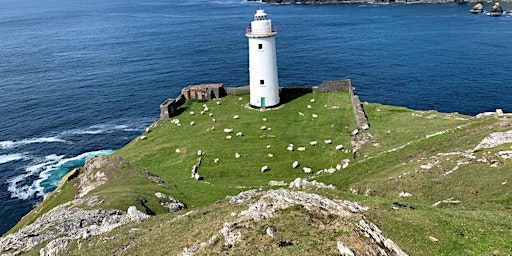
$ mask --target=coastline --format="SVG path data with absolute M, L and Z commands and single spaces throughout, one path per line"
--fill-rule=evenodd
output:
M 442 4 L 457 3 L 461 4 L 468 3 L 476 3 L 481 1 L 475 0 L 245 0 L 248 2 L 259 2 L 271 4 L 306 4 L 310 5 L 325 4 Z M 495 2 L 508 3 L 512 3 L 512 0 L 495 1 L 491 1 L 487 0 L 482 2 L 485 3 L 491 4 Z

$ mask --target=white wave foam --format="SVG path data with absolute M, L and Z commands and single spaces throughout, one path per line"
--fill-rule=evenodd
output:
M 23 145 L 38 143 L 47 143 L 62 142 L 66 142 L 65 140 L 55 137 L 44 137 L 42 138 L 34 138 L 26 139 L 15 141 L 0 141 L 0 147 L 4 149 L 14 148 Z
M 45 189 L 52 189 L 57 186 L 63 175 L 74 168 L 80 167 L 85 159 L 97 156 L 102 156 L 110 154 L 115 151 L 111 150 L 99 150 L 84 153 L 74 157 L 66 158 L 62 155 L 56 155 L 54 154 L 46 156 L 41 162 L 26 168 L 26 172 L 7 181 L 9 183 L 8 190 L 13 198 L 18 198 L 24 200 L 37 196 L 42 197 L 46 194 Z M 36 176 L 38 178 L 30 182 L 31 177 Z
M 9 162 L 22 160 L 27 158 L 25 154 L 20 154 L 18 153 L 16 154 L 0 155 L 0 164 L 8 163 Z
M 92 135 L 106 133 L 111 133 L 119 131 L 129 131 L 127 132 L 136 131 L 141 131 L 145 128 L 143 126 L 135 124 L 134 125 L 116 124 L 100 124 L 96 125 L 90 126 L 86 128 L 80 128 L 62 132 L 62 135 Z

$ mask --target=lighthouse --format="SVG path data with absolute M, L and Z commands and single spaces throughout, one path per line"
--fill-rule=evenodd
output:
M 251 23 L 251 27 L 246 29 L 246 33 L 249 43 L 249 66 L 250 88 L 250 105 L 254 107 L 264 108 L 278 105 L 280 101 L 279 96 L 279 89 L 277 69 L 275 37 L 277 33 L 276 28 L 271 25 L 271 20 L 267 18 L 267 14 L 262 10 L 257 10 L 254 19 Z

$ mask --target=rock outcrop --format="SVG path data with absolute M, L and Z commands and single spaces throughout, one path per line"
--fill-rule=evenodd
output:
M 83 168 L 83 173 L 81 173 L 79 181 L 78 186 L 77 198 L 83 197 L 88 193 L 94 189 L 104 184 L 108 181 L 107 175 L 103 172 L 98 170 L 99 171 L 94 172 L 95 170 L 103 168 L 109 164 L 107 157 L 100 156 L 88 159 L 87 159 L 85 164 Z
M 45 243 L 48 244 L 40 250 L 40 255 L 57 255 L 64 250 L 73 241 L 77 239 L 103 234 L 110 231 L 115 228 L 128 223 L 142 221 L 150 216 L 137 210 L 135 206 L 130 206 L 126 213 L 118 210 L 103 210 L 99 209 L 89 210 L 85 210 L 79 207 L 94 206 L 98 201 L 98 197 L 92 197 L 88 199 L 77 199 L 58 206 L 43 215 L 31 224 L 24 227 L 16 233 L 10 234 L 0 239 L 0 254 L 5 255 L 19 255 L 29 251 L 35 247 Z
M 243 192 L 236 196 L 230 196 L 226 199 L 232 204 L 242 204 L 247 203 L 247 209 L 239 212 L 231 213 L 231 217 L 236 217 L 236 220 L 232 222 L 225 222 L 216 234 L 215 234 L 206 241 L 199 244 L 184 248 L 180 256 L 193 255 L 201 249 L 212 245 L 221 238 L 224 237 L 224 245 L 230 248 L 238 244 L 243 242 L 244 230 L 254 224 L 278 216 L 278 211 L 297 206 L 302 206 L 310 213 L 316 215 L 346 217 L 354 217 L 361 216 L 361 221 L 357 224 L 361 233 L 371 239 L 371 243 L 381 255 L 406 255 L 394 242 L 384 236 L 380 230 L 375 225 L 368 221 L 360 214 L 368 209 L 356 203 L 344 200 L 334 200 L 315 194 L 302 191 L 296 191 L 284 189 L 266 191 L 260 190 L 252 190 Z M 338 241 L 336 250 L 345 253 L 342 255 L 354 255 L 351 248 Z M 266 233 L 270 235 L 267 228 Z M 275 234 L 275 230 L 270 233 Z

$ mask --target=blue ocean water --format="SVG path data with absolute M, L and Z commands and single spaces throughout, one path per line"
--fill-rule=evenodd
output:
M 257 9 L 264 8 L 278 29 L 277 52 L 280 86 L 315 86 L 326 80 L 351 79 L 362 100 L 419 109 L 433 109 L 444 112 L 456 112 L 471 115 L 500 108 L 512 112 L 512 85 L 509 81 L 512 68 L 510 46 L 512 16 L 493 17 L 467 14 L 470 5 L 454 4 L 371 5 L 367 4 L 337 5 L 270 5 L 231 0 L 87 0 L 0 0 L 0 140 L 0 234 L 5 232 L 55 188 L 62 176 L 71 169 L 82 165 L 87 157 L 108 154 L 126 144 L 159 117 L 158 105 L 167 98 L 177 96 L 182 87 L 191 84 L 222 82 L 228 87 L 248 84 L 248 49 L 245 31 Z

